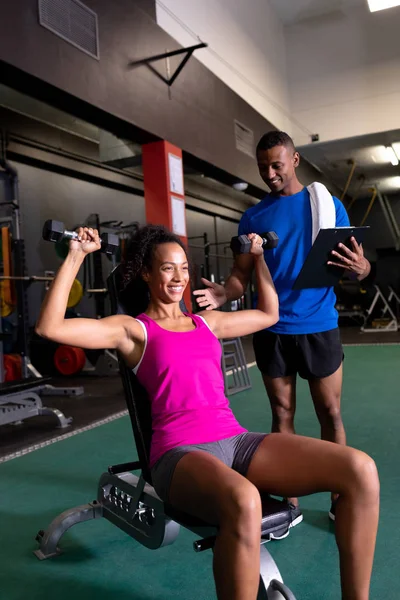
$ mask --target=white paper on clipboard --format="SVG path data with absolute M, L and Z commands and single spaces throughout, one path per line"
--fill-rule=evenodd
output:
M 172 196 L 171 197 L 172 226 L 173 232 L 174 233 L 180 236 L 186 237 L 186 230 L 185 207 L 185 200 Z
M 169 153 L 168 156 L 169 173 L 170 185 L 170 191 L 183 196 L 184 194 L 183 172 L 182 159 L 174 154 Z

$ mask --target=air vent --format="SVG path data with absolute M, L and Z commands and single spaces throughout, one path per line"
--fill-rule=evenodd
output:
M 234 120 L 234 129 L 235 135 L 236 145 L 236 149 L 251 157 L 254 158 L 254 135 L 253 131 L 236 120 Z
M 63 39 L 94 58 L 99 59 L 98 29 L 97 14 L 77 0 L 39 0 L 39 21 L 42 26 L 48 29 Z

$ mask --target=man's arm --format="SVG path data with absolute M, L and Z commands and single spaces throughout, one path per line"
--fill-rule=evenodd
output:
M 197 296 L 197 302 L 200 307 L 207 310 L 218 308 L 228 301 L 236 300 L 242 297 L 246 290 L 252 274 L 254 261 L 252 254 L 236 255 L 231 273 L 224 285 L 214 283 L 202 277 L 202 282 L 207 286 L 205 289 L 193 291 L 193 295 Z
M 253 255 L 249 254 L 244 254 L 240 255 L 235 255 L 234 264 L 230 275 L 225 283 L 225 288 L 226 300 L 229 301 L 236 300 L 242 297 L 246 291 L 251 278 L 254 265 Z

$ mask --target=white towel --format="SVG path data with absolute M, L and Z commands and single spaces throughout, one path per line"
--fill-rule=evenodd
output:
M 334 228 L 336 224 L 336 212 L 334 202 L 332 196 L 326 187 L 322 184 L 318 182 L 315 182 L 306 187 L 310 195 L 310 201 L 312 217 L 312 245 L 314 242 L 320 229 Z

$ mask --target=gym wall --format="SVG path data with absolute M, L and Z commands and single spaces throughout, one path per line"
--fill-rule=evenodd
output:
M 22 232 L 26 247 L 27 275 L 43 275 L 45 270 L 57 270 L 62 262 L 56 254 L 54 244 L 43 241 L 41 236 L 43 224 L 47 219 L 52 218 L 63 221 L 67 228 L 72 228 L 82 222 L 92 213 L 99 213 L 101 221 L 112 220 L 121 220 L 125 222 L 137 221 L 142 224 L 145 222 L 145 213 L 144 198 L 56 173 L 19 163 L 13 163 L 19 173 L 19 190 L 22 219 Z M 29 300 L 30 324 L 35 323 L 44 293 L 44 284 L 34 283 L 29 288 L 28 296 Z M 85 297 L 76 309 L 84 316 L 94 316 L 94 301 Z M 107 258 L 103 257 L 104 276 L 111 265 Z M 78 277 L 82 281 L 82 269 Z
M 141 0 L 135 3 L 128 0 L 87 0 L 86 5 L 97 13 L 98 21 L 100 59 L 96 60 L 41 26 L 38 17 L 38 3 L 31 0 L 21 0 L 8 6 L 0 21 L 0 77 L 3 83 L 47 102 L 115 134 L 120 137 L 141 143 L 159 138 L 168 140 L 184 150 L 187 157 L 203 161 L 263 189 L 254 157 L 237 149 L 234 132 L 235 119 L 250 129 L 256 142 L 264 132 L 274 127 L 192 56 L 171 88 L 144 65 L 134 69 L 129 68 L 129 62 L 179 48 L 177 43 L 155 23 L 154 0 Z M 165 62 L 161 61 L 155 65 L 165 77 Z M 171 72 L 178 65 L 182 57 L 171 60 Z M 318 179 L 317 172 L 313 169 L 313 179 Z

